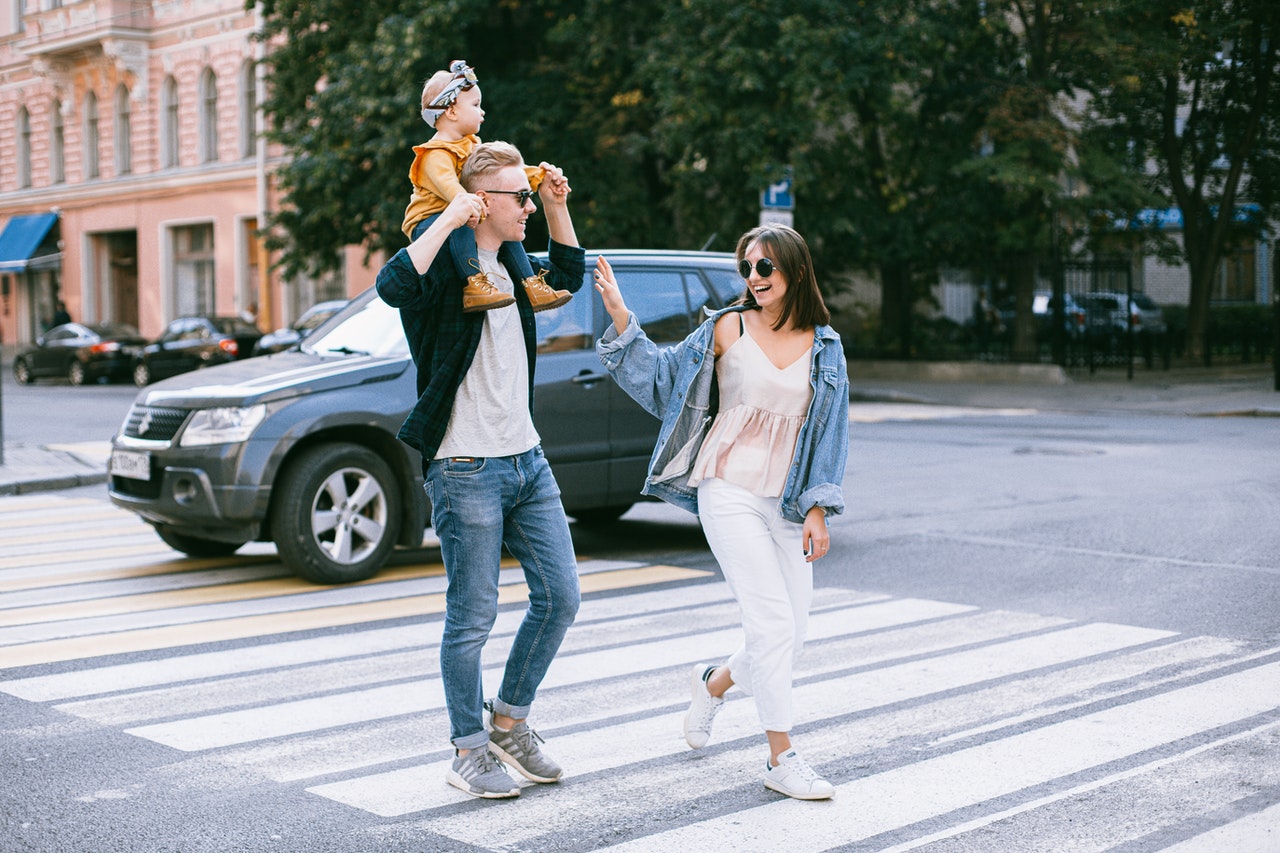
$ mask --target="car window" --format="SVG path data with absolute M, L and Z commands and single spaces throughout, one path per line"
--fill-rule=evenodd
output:
M 167 326 L 161 337 L 161 341 L 168 342 L 180 339 L 187 330 L 191 328 L 190 322 L 185 319 L 180 319 L 172 322 Z
M 76 338 L 76 330 L 65 327 L 58 327 L 52 331 L 47 335 L 46 340 L 51 343 L 71 340 Z
M 693 312 L 685 292 L 684 274 L 677 270 L 662 270 L 631 268 L 616 269 L 616 280 L 627 304 L 650 339 L 660 342 L 682 341 L 692 329 L 691 317 Z
M 588 281 L 569 302 L 559 308 L 541 312 L 537 316 L 537 353 L 586 349 L 590 349 L 594 346 L 592 316 L 592 296 L 595 292 L 588 273 Z
M 704 271 L 711 283 L 713 289 L 721 304 L 727 304 L 732 302 L 742 295 L 745 289 L 745 282 L 734 270 L 715 268 L 708 268 Z
M 382 357 L 409 356 L 409 349 L 397 310 L 389 306 L 379 298 L 374 297 L 365 302 L 361 308 L 343 319 L 340 323 L 322 332 L 318 332 L 305 339 L 302 350 L 323 355 L 372 355 Z

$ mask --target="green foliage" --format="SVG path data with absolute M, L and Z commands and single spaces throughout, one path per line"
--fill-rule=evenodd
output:
M 392 251 L 406 242 L 399 228 L 408 197 L 411 148 L 432 134 L 418 116 L 422 81 L 453 59 L 464 58 L 478 70 L 487 117 L 480 136 L 514 142 L 532 164 L 546 159 L 566 169 L 579 238 L 590 247 L 731 248 L 739 234 L 757 222 L 759 191 L 790 167 L 797 201 L 795 224 L 811 243 L 821 282 L 854 268 L 879 274 L 883 315 L 872 323 L 879 348 L 892 344 L 904 355 L 922 351 L 923 336 L 939 337 L 913 318 L 941 266 L 986 271 L 1020 270 L 1013 291 L 1030 293 L 1035 267 L 1057 249 L 1176 251 L 1159 231 L 1116 227 L 1142 209 L 1178 203 L 1195 218 L 1247 196 L 1273 218 L 1280 179 L 1280 108 L 1255 96 L 1274 69 L 1280 5 L 1271 0 L 830 0 L 686 0 L 660 5 L 634 0 L 442 0 L 408 7 L 383 0 L 263 0 L 271 51 L 268 111 L 274 136 L 291 154 L 278 175 L 284 199 L 272 232 L 287 273 L 326 268 L 342 244 Z M 1169 104 L 1190 111 L 1185 134 L 1170 134 Z M 1222 239 L 1249 227 L 1227 221 Z M 546 237 L 535 216 L 529 243 Z M 1228 193 L 1229 172 L 1240 179 Z

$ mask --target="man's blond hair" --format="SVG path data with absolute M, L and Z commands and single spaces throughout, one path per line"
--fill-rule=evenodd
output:
M 524 163 L 522 155 L 515 146 L 506 142 L 497 141 L 478 144 L 467 159 L 459 175 L 459 182 L 469 192 L 475 192 L 478 186 L 499 170 L 512 166 L 523 167 Z

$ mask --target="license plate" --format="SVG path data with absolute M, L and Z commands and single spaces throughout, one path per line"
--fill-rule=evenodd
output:
M 116 449 L 111 454 L 109 464 L 109 471 L 110 475 L 142 480 L 150 480 L 151 474 L 150 455 L 145 452 L 132 451 Z

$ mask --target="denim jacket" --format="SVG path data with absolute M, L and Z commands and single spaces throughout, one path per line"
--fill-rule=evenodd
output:
M 642 492 L 697 514 L 697 491 L 688 485 L 688 476 L 716 412 L 718 396 L 714 366 L 714 323 L 725 312 L 747 310 L 741 305 L 716 311 L 680 344 L 661 349 L 643 333 L 633 313 L 621 334 L 611 325 L 596 345 L 598 356 L 622 389 L 646 410 L 663 421 Z M 801 524 L 808 509 L 821 505 L 829 516 L 843 512 L 842 483 L 847 459 L 849 389 L 846 362 L 838 334 L 827 325 L 815 328 L 810 378 L 814 396 L 799 435 L 779 507 L 782 518 Z

